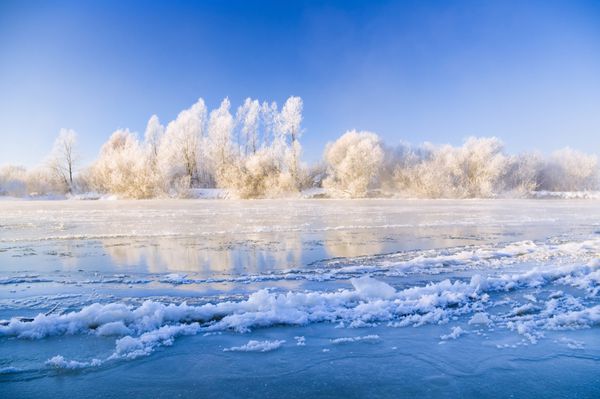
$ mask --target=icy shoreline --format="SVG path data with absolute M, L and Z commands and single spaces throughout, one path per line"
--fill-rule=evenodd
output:
M 24 201 L 4 201 L 0 231 L 0 393 L 13 397 L 32 397 L 31 392 L 58 392 L 66 381 L 71 394 L 106 388 L 107 397 L 127 389 L 137 380 L 160 387 L 177 380 L 177 390 L 194 386 L 193 394 L 210 397 L 213 388 L 227 386 L 233 369 L 245 384 L 259 373 L 278 388 L 272 392 L 297 392 L 297 374 L 319 383 L 310 393 L 329 385 L 336 394 L 346 386 L 351 392 L 412 392 L 417 396 L 428 396 L 428 392 L 460 394 L 474 382 L 490 385 L 517 380 L 520 388 L 529 378 L 562 381 L 557 388 L 562 393 L 574 383 L 586 386 L 576 392 L 596 392 L 586 381 L 597 368 L 600 351 L 595 335 L 600 324 L 600 208 L 592 201 L 488 200 L 456 200 L 408 201 L 388 199 L 359 200 L 167 201 L 50 201 L 43 204 Z M 557 370 L 570 369 L 569 379 L 561 380 Z M 208 380 L 205 391 L 193 385 Z M 265 387 L 261 380 L 256 386 L 260 393 Z
M 303 325 L 326 322 L 349 328 L 366 327 L 387 323 L 389 327 L 420 326 L 426 324 L 447 324 L 458 317 L 471 315 L 468 324 L 511 330 L 522 336 L 525 343 L 534 344 L 544 336 L 543 330 L 570 330 L 597 326 L 600 322 L 600 305 L 597 301 L 600 278 L 600 261 L 594 260 L 585 265 L 578 264 L 559 267 L 535 268 L 523 273 L 484 277 L 476 273 L 468 282 L 447 279 L 440 282 L 398 290 L 383 282 L 366 276 L 349 280 L 354 288 L 328 292 L 296 292 L 278 293 L 265 289 L 253 293 L 245 300 L 237 302 L 220 302 L 197 306 L 188 306 L 185 302 L 178 305 L 147 301 L 137 308 L 117 303 L 102 304 L 96 303 L 76 311 L 63 314 L 40 314 L 29 321 L 14 318 L 0 325 L 0 336 L 34 340 L 55 336 L 76 335 L 117 336 L 114 352 L 105 359 L 66 360 L 61 354 L 49 359 L 47 363 L 52 368 L 79 368 L 100 366 L 106 362 L 122 359 L 132 359 L 149 355 L 159 347 L 172 345 L 178 336 L 223 331 L 249 332 L 253 329 L 279 325 Z M 538 298 L 524 294 L 525 304 L 512 302 L 507 312 L 488 313 L 498 306 L 505 305 L 505 300 L 492 300 L 491 296 L 498 293 L 551 286 L 556 284 L 587 290 L 589 299 L 578 298 L 555 289 L 544 294 L 547 298 L 538 304 Z M 449 337 L 458 338 L 463 330 L 453 330 Z
M 350 200 L 383 200 L 387 199 L 396 200 L 413 200 L 417 201 L 428 200 L 458 200 L 450 197 L 429 198 L 405 196 L 397 193 L 387 193 L 376 190 L 372 192 L 365 198 L 340 198 L 321 188 L 314 188 L 295 193 L 272 198 L 263 198 L 243 199 L 233 198 L 229 190 L 213 188 L 214 189 L 192 189 L 184 195 L 176 194 L 136 201 L 161 200 L 223 200 L 250 201 L 275 199 L 294 200 L 316 199 L 321 200 L 326 199 L 337 200 L 341 199 Z M 600 200 L 600 191 L 544 191 L 533 191 L 512 196 L 510 192 L 502 196 L 465 198 L 461 200 L 483 200 L 522 199 L 545 199 L 568 200 Z M 0 195 L 0 201 L 61 201 L 65 200 L 76 201 L 133 201 L 129 198 L 122 198 L 114 194 L 91 192 L 61 195 L 30 195 L 22 197 L 6 196 Z

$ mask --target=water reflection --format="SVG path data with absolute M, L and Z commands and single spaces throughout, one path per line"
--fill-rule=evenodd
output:
M 116 266 L 139 267 L 150 273 L 175 272 L 191 272 L 206 276 L 223 275 L 259 274 L 275 269 L 285 269 L 297 267 L 302 264 L 302 240 L 300 234 L 286 234 L 277 239 L 256 233 L 246 235 L 246 239 L 239 239 L 232 235 L 218 234 L 210 238 L 173 238 L 167 237 L 149 240 L 136 240 L 132 242 L 124 242 L 120 240 L 101 240 L 102 246 L 105 252 Z
M 437 248 L 485 242 L 543 238 L 550 233 L 557 235 L 564 231 L 573 232 L 574 226 L 586 233 L 598 226 L 600 207 L 591 202 L 493 201 L 312 201 L 207 201 L 89 202 L 47 203 L 41 210 L 37 204 L 21 203 L 0 204 L 0 262 L 5 270 L 72 270 L 77 269 L 118 273 L 125 270 L 156 273 L 173 272 L 196 273 L 207 276 L 222 275 L 263 274 L 273 270 L 309 267 L 312 262 L 333 257 L 352 257 L 406 250 Z
M 139 241 L 128 243 L 112 240 L 102 240 L 103 248 L 116 266 L 137 266 L 144 267 L 149 272 L 155 273 L 169 271 L 206 272 L 226 272 L 232 269 L 234 255 L 231 250 L 226 250 L 227 244 L 225 240 L 209 240 L 213 243 L 211 247 L 201 247 L 202 243 L 187 239 L 160 238 L 149 241 Z
M 245 234 L 243 239 L 233 234 L 222 234 L 207 238 L 178 238 L 166 237 L 148 240 L 136 240 L 132 242 L 125 242 L 121 240 L 109 239 L 101 241 L 103 250 L 117 267 L 129 267 L 140 268 L 152 273 L 175 272 L 189 272 L 207 276 L 218 275 L 239 275 L 268 273 L 269 271 L 301 268 L 314 261 L 333 257 L 350 257 L 383 253 L 386 247 L 386 239 L 374 230 L 366 229 L 350 229 L 346 230 L 330 230 L 318 232 L 288 232 L 275 235 L 264 233 Z
M 440 230 L 436 227 L 396 227 L 388 229 L 378 229 L 350 227 L 313 231 L 287 232 L 283 233 L 217 234 L 211 237 L 190 237 L 184 238 L 166 237 L 128 241 L 109 239 L 101 241 L 104 253 L 110 257 L 111 263 L 117 269 L 125 267 L 136 271 L 154 273 L 177 272 L 193 273 L 203 277 L 231 276 L 265 274 L 271 271 L 304 268 L 317 261 L 330 258 L 347 258 L 376 255 L 404 250 L 427 249 L 477 244 L 502 239 L 502 229 L 494 228 L 483 229 L 478 226 L 463 226 Z M 515 240 L 512 233 L 508 240 Z
M 324 243 L 326 250 L 330 257 L 352 257 L 379 254 L 383 252 L 385 246 L 381 236 L 377 234 L 372 230 L 366 230 L 330 230 L 325 233 Z

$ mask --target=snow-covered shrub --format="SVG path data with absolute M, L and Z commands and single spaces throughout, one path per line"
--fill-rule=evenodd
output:
M 490 138 L 478 138 L 470 137 L 462 147 L 460 152 L 461 162 L 461 171 L 465 184 L 466 192 L 466 196 L 473 197 L 491 197 L 497 194 L 502 189 L 501 178 L 506 172 L 509 160 L 508 156 L 504 154 L 502 141 L 494 137 Z
M 18 197 L 28 195 L 27 178 L 27 172 L 24 167 L 11 165 L 0 166 L 0 196 L 16 196 Z
M 502 190 L 503 183 L 502 178 L 506 173 L 509 163 L 509 157 L 503 153 L 502 143 L 496 138 L 477 138 L 471 137 L 460 147 L 455 147 L 448 145 L 437 147 L 427 143 L 419 153 L 409 152 L 405 154 L 406 158 L 400 161 L 394 175 L 398 190 L 412 196 L 432 198 L 451 198 L 492 197 Z
M 328 175 L 323 182 L 323 186 L 334 195 L 350 197 L 364 197 L 370 185 L 379 172 L 382 165 L 384 155 L 379 138 L 375 133 L 353 130 L 346 133 L 333 143 L 328 144 L 325 151 L 324 158 L 327 165 Z
M 324 180 L 327 176 L 327 165 L 322 161 L 315 164 L 307 166 L 305 174 L 306 176 L 302 184 L 302 189 L 317 188 L 321 188 Z
M 229 166 L 224 174 L 222 183 L 228 188 L 232 190 L 233 196 L 241 198 L 259 198 L 273 196 L 279 189 L 279 185 L 280 171 L 277 160 L 272 151 L 268 148 L 262 148 L 256 152 L 240 159 L 238 163 Z
M 65 194 L 68 190 L 68 188 L 63 180 L 58 177 L 52 170 L 44 166 L 33 168 L 27 171 L 26 175 L 27 191 L 27 195 L 33 196 L 54 195 L 60 195 Z
M 55 175 L 46 167 L 36 167 L 29 170 L 21 166 L 8 165 L 0 167 L 0 196 L 7 196 L 22 197 L 29 196 L 58 195 L 66 193 L 65 187 L 62 181 L 57 179 Z
M 157 173 L 160 177 L 163 191 L 168 192 L 176 187 L 180 189 L 181 182 L 188 180 L 188 188 L 195 186 L 200 186 L 203 181 L 211 179 L 200 166 L 204 163 L 204 155 L 203 151 L 207 116 L 207 111 L 203 98 L 199 100 L 189 108 L 180 112 L 176 119 L 168 124 L 164 133 L 158 142 L 156 157 Z M 160 134 L 160 128 L 154 123 L 149 127 L 154 133 L 147 133 L 147 144 L 153 149 L 153 138 Z
M 98 159 L 86 173 L 90 189 L 116 194 L 127 197 L 143 198 L 163 194 L 185 196 L 190 188 L 215 187 L 230 189 L 233 194 L 244 198 L 278 196 L 285 193 L 296 192 L 306 184 L 306 174 L 300 160 L 301 147 L 298 139 L 301 133 L 302 101 L 296 97 L 289 97 L 280 114 L 275 103 L 259 105 L 258 100 L 247 99 L 239 109 L 234 120 L 230 110 L 231 104 L 227 98 L 222 101 L 219 107 L 208 114 L 204 101 L 200 99 L 188 109 L 181 112 L 165 129 L 154 114 L 147 123 L 144 142 L 139 142 L 135 134 L 126 130 L 116 131 L 102 148 Z
M 239 108 L 235 121 L 229 111 L 230 103 L 226 98 L 219 108 L 211 112 L 209 122 L 208 156 L 217 187 L 230 189 L 232 196 L 243 198 L 277 197 L 297 192 L 306 184 L 306 174 L 300 161 L 301 147 L 299 139 L 301 133 L 302 101 L 299 97 L 290 97 L 286 102 L 281 112 L 277 112 L 277 105 L 265 103 L 260 107 L 257 100 L 246 99 L 243 106 Z M 235 131 L 237 140 L 233 138 Z M 238 126 L 234 126 L 237 120 Z
M 547 159 L 536 153 L 527 153 L 509 156 L 504 153 L 502 144 L 497 138 L 469 138 L 462 147 L 424 145 L 421 149 L 415 150 L 404 148 L 393 152 L 393 161 L 386 161 L 386 165 L 391 163 L 395 164 L 392 183 L 385 179 L 382 184 L 393 187 L 399 192 L 406 195 L 430 198 L 460 198 L 508 196 L 526 196 L 534 190 L 565 191 L 597 190 L 600 186 L 600 176 L 598 160 L 595 155 L 589 155 L 569 149 L 564 149 L 555 153 Z
M 597 190 L 600 188 L 600 173 L 598 159 L 596 155 L 590 155 L 568 148 L 554 152 L 544 164 L 539 176 L 539 189 L 550 191 L 574 191 Z
M 389 194 L 395 194 L 400 190 L 404 192 L 408 191 L 413 179 L 412 172 L 416 165 L 428 156 L 429 152 L 424 147 L 414 148 L 407 144 L 401 144 L 395 147 L 383 146 L 384 156 L 380 172 L 378 177 L 379 187 L 385 192 Z
M 542 159 L 540 155 L 536 153 L 527 153 L 509 157 L 505 173 L 502 177 L 503 186 L 498 188 L 498 191 L 503 191 L 505 196 L 518 197 L 528 196 L 530 192 L 537 190 L 539 185 L 538 177 L 542 166 Z
M 152 171 L 149 162 L 148 152 L 139 142 L 135 134 L 126 129 L 121 129 L 114 132 L 102 147 L 98 158 L 92 167 L 90 173 L 90 186 L 97 191 L 116 194 L 126 198 L 149 198 L 155 196 L 157 192 L 158 178 Z

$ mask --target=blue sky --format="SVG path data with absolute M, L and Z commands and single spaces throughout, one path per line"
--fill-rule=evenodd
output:
M 319 159 L 325 144 L 351 128 L 374 130 L 390 144 L 431 142 L 458 144 L 469 135 L 499 136 L 511 152 L 537 149 L 546 152 L 568 145 L 589 152 L 600 153 L 600 2 L 570 1 L 271 1 L 152 1 L 0 1 L 0 163 L 34 165 L 44 157 L 61 127 L 72 128 L 80 134 L 80 149 L 85 163 L 91 162 L 112 131 L 123 126 L 142 132 L 149 117 L 156 113 L 164 124 L 202 96 L 212 109 L 227 95 L 236 107 L 246 96 L 281 103 L 290 95 L 300 95 L 305 102 L 303 143 L 306 161 Z

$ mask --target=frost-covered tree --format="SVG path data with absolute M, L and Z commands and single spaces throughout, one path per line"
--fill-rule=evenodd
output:
M 300 137 L 301 131 L 302 113 L 303 105 L 302 98 L 293 96 L 287 99 L 278 117 L 279 129 L 289 142 L 297 141 Z
M 187 192 L 190 187 L 217 187 L 230 189 L 234 196 L 245 197 L 276 196 L 298 190 L 301 173 L 299 165 L 302 99 L 291 97 L 279 114 L 275 103 L 261 105 L 257 100 L 248 99 L 238 109 L 235 120 L 230 112 L 231 104 L 227 98 L 223 100 L 218 108 L 211 111 L 209 115 L 202 99 L 188 109 L 184 110 L 164 129 L 157 116 L 152 116 L 148 122 L 143 144 L 129 131 L 116 132 L 106 145 L 89 175 L 94 187 L 101 191 L 111 191 L 125 196 L 146 197 L 152 191 L 156 196 L 162 192 L 170 194 Z M 145 177 L 135 182 L 137 188 L 132 192 L 126 194 L 122 183 L 128 179 L 121 166 L 133 162 L 123 154 L 135 155 L 136 163 L 128 166 Z M 242 134 L 236 142 L 243 151 L 236 151 L 232 136 L 236 130 Z
M 149 174 L 148 179 L 152 181 L 156 192 L 162 191 L 166 191 L 168 184 L 165 180 L 159 168 L 159 153 L 165 130 L 164 126 L 160 122 L 159 118 L 154 114 L 149 120 L 147 124 L 144 136 L 143 150 L 142 156 L 144 156 L 147 167 L 145 172 Z
M 301 129 L 303 103 L 300 97 L 291 96 L 287 99 L 278 117 L 278 126 L 280 134 L 280 139 L 285 143 L 284 158 L 286 169 L 290 176 L 291 184 L 294 189 L 298 189 L 300 185 L 300 163 L 301 147 L 299 139 L 302 132 Z
M 35 167 L 29 170 L 22 166 L 8 165 L 0 167 L 0 196 L 12 196 L 16 197 L 33 196 L 39 196 L 53 194 L 61 194 L 65 193 L 64 181 L 58 179 L 54 173 L 46 166 Z
M 277 103 L 273 102 L 269 103 L 265 101 L 261 104 L 260 113 L 260 121 L 263 128 L 262 143 L 264 147 L 273 146 L 275 138 L 277 129 L 278 115 L 279 115 L 278 110 Z
M 508 157 L 504 154 L 503 143 L 498 139 L 494 137 L 490 138 L 480 138 L 470 137 L 465 143 L 459 152 L 460 165 L 461 169 L 460 173 L 464 183 L 466 196 L 473 197 L 488 197 L 493 196 L 499 191 L 503 189 L 501 182 L 501 178 L 505 174 L 508 163 Z
M 556 191 L 571 191 L 598 190 L 600 187 L 600 167 L 597 156 L 587 154 L 568 148 L 554 152 L 544 164 L 539 176 L 539 185 L 541 190 Z
M 134 134 L 127 129 L 121 129 L 114 132 L 102 147 L 98 158 L 92 166 L 90 173 L 90 186 L 100 192 L 116 194 L 126 198 L 149 198 L 156 195 L 156 184 L 149 167 L 147 153 Z
M 28 195 L 27 180 L 27 171 L 23 166 L 9 165 L 0 166 L 0 196 L 14 196 L 18 197 Z
M 219 186 L 228 188 L 233 196 L 244 198 L 259 197 L 274 197 L 297 192 L 304 180 L 299 158 L 301 149 L 299 141 L 301 132 L 302 108 L 302 100 L 297 97 L 290 97 L 280 112 L 278 112 L 276 103 L 264 103 L 260 106 L 258 101 L 249 99 L 238 109 L 236 120 L 236 130 L 242 134 L 238 141 L 241 151 L 227 151 L 228 145 L 214 145 L 214 143 L 227 143 L 231 133 L 229 113 L 224 111 L 224 105 L 212 112 L 209 124 L 209 135 L 213 144 L 211 151 L 215 173 L 218 177 L 217 181 Z
M 196 186 L 205 178 L 206 173 L 201 169 L 204 163 L 204 154 L 202 150 L 206 126 L 207 112 L 204 100 L 200 98 L 196 103 L 189 108 L 179 113 L 176 119 L 168 124 L 163 137 L 158 148 L 157 158 L 159 171 L 163 181 L 165 192 L 176 186 L 184 186 L 191 187 Z
M 375 133 L 353 130 L 347 132 L 336 141 L 327 145 L 324 156 L 328 175 L 323 182 L 323 186 L 335 195 L 350 197 L 364 197 L 367 193 L 369 186 L 380 171 L 384 156 L 379 137 Z
M 155 162 L 158 155 L 160 144 L 165 131 L 165 127 L 161 124 L 157 115 L 152 115 L 147 124 L 144 137 L 144 141 L 148 147 L 150 155 L 153 157 L 153 161 Z
M 38 166 L 27 171 L 26 177 L 27 193 L 32 196 L 55 195 L 61 195 L 68 191 L 64 184 L 64 180 L 59 179 L 55 173 L 47 167 L 43 166 Z M 77 179 L 74 177 L 73 186 L 77 186 Z
M 504 194 L 505 196 L 520 197 L 528 196 L 531 192 L 539 189 L 540 183 L 538 178 L 543 164 L 543 160 L 541 155 L 537 153 L 525 153 L 516 155 L 509 156 L 505 173 L 501 179 L 503 184 L 497 190 L 499 194 Z
M 64 191 L 71 192 L 73 188 L 75 162 L 77 161 L 76 147 L 77 135 L 75 131 L 71 129 L 61 129 L 59 134 L 54 143 L 53 148 L 47 162 L 48 166 L 55 178 L 61 182 L 64 186 Z
M 228 174 L 226 178 L 227 188 L 231 190 L 234 197 L 245 198 L 252 198 L 275 197 L 282 194 L 279 180 L 281 171 L 280 170 L 277 158 L 270 147 L 265 148 L 263 147 L 245 157 L 240 158 L 237 162 L 228 169 Z
M 427 143 L 417 152 L 407 153 L 412 159 L 400 161 L 395 173 L 396 182 L 399 191 L 409 195 L 431 198 L 453 198 L 490 197 L 494 196 L 503 189 L 502 177 L 506 175 L 509 164 L 509 158 L 504 154 L 502 142 L 496 138 L 477 138 L 471 137 L 460 147 L 454 147 L 449 145 L 435 146 Z
M 227 97 L 209 114 L 202 98 L 181 113 L 164 128 L 155 114 L 147 122 L 143 141 L 139 141 L 136 134 L 124 129 L 116 131 L 103 146 L 97 159 L 92 166 L 75 174 L 77 162 L 75 150 L 76 134 L 71 130 L 62 129 L 44 166 L 28 170 L 20 167 L 0 167 L 0 195 L 33 195 L 54 194 L 92 189 L 125 197 L 144 198 L 160 195 L 187 194 L 195 187 L 217 187 L 227 189 L 232 197 L 249 198 L 287 196 L 305 187 L 325 187 L 331 196 L 358 197 L 367 195 L 369 189 L 377 189 L 384 194 L 433 198 L 460 198 L 510 196 L 527 196 L 535 190 L 562 191 L 600 190 L 600 165 L 596 156 L 566 148 L 547 157 L 534 153 L 511 155 L 505 153 L 501 141 L 496 138 L 474 137 L 468 139 L 460 146 L 425 144 L 416 148 L 406 144 L 392 148 L 384 145 L 374 133 L 350 131 L 326 147 L 323 164 L 306 167 L 301 162 L 301 146 L 303 101 L 298 97 L 289 97 L 280 110 L 275 102 L 262 102 L 248 97 L 238 108 L 234 119 L 231 113 L 231 105 Z
M 233 151 L 231 138 L 234 127 L 234 119 L 230 112 L 230 101 L 226 97 L 221 103 L 220 107 L 211 111 L 208 124 L 208 136 L 209 144 L 208 151 L 217 185 L 220 187 L 226 188 L 229 177 L 230 169 L 236 162 Z
M 238 108 L 236 119 L 240 126 L 240 130 L 242 134 L 243 144 L 238 143 L 243 149 L 242 153 L 245 155 L 251 154 L 255 154 L 260 145 L 258 136 L 259 132 L 260 112 L 260 105 L 258 101 L 247 98 L 244 102 L 244 104 Z

